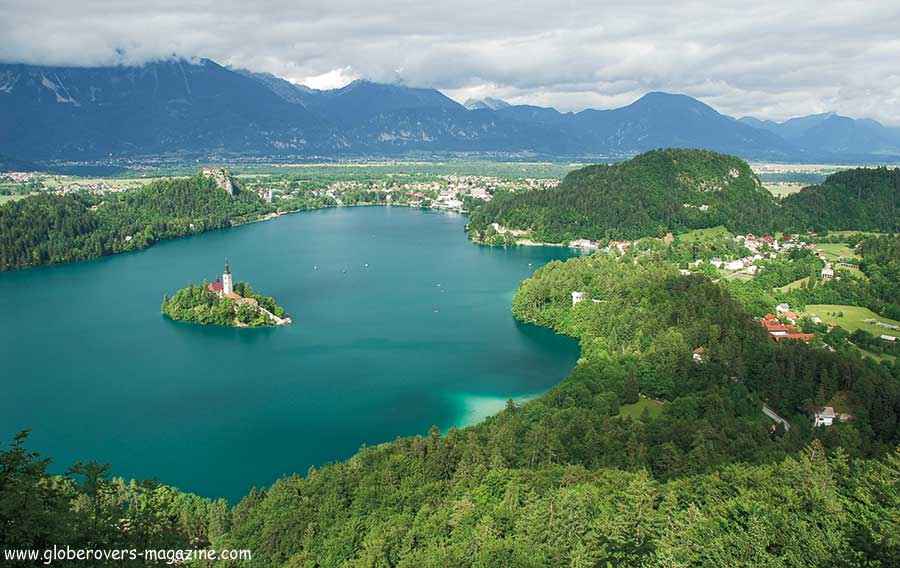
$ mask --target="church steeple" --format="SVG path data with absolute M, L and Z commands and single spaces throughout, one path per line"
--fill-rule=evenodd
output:
M 226 295 L 233 293 L 233 281 L 232 276 L 227 258 L 226 257 L 224 271 L 222 277 L 223 290 L 223 294 Z

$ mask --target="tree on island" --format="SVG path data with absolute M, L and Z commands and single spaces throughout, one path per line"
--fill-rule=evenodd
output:
M 246 282 L 237 282 L 234 287 L 235 293 L 242 298 L 234 299 L 219 295 L 208 288 L 208 283 L 204 281 L 200 286 L 190 283 L 170 298 L 165 296 L 162 305 L 162 313 L 174 320 L 192 323 L 233 326 L 263 327 L 275 324 L 269 316 L 258 308 L 262 308 L 280 318 L 285 316 L 284 308 L 278 305 L 274 298 L 255 293 Z M 256 305 L 245 300 L 249 299 L 256 300 Z

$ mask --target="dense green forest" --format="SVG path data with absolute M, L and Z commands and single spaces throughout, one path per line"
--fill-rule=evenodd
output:
M 269 213 L 301 210 L 333 205 L 333 199 L 305 196 L 279 201 L 278 205 L 266 203 L 255 191 L 243 191 L 240 180 L 231 178 L 237 193 L 233 195 L 218 187 L 215 181 L 199 173 L 191 177 L 156 180 L 140 188 L 98 196 L 83 192 L 65 195 L 43 193 L 0 206 L 0 271 L 95 258 L 106 255 L 145 248 L 159 240 L 183 236 L 257 220 Z
M 350 460 L 280 479 L 267 489 L 254 490 L 225 515 L 216 503 L 178 494 L 133 509 L 123 486 L 143 487 L 103 478 L 87 483 L 77 473 L 53 479 L 18 444 L 5 455 L 0 481 L 0 503 L 21 503 L 41 487 L 40 501 L 22 521 L 15 505 L 0 510 L 0 522 L 13 527 L 3 544 L 7 548 L 70 542 L 69 525 L 112 544 L 131 537 L 95 519 L 118 517 L 130 521 L 140 512 L 155 520 L 153 536 L 253 551 L 254 559 L 243 566 L 819 566 L 895 566 L 900 560 L 900 367 L 876 363 L 851 352 L 796 343 L 774 344 L 731 294 L 729 286 L 701 275 L 681 276 L 673 264 L 648 257 L 635 264 L 600 254 L 548 264 L 522 283 L 512 302 L 515 317 L 577 337 L 583 353 L 572 375 L 540 398 L 518 406 L 510 400 L 505 410 L 476 426 L 408 438 L 362 450 Z M 855 418 L 828 428 L 811 428 L 810 411 L 834 399 L 843 400 Z M 658 399 L 659 414 L 625 415 L 623 404 L 632 403 L 639 393 Z M 31 517 L 54 514 L 55 508 L 70 510 L 67 522 L 44 527 Z M 790 421 L 790 431 L 776 425 L 761 412 L 763 401 Z M 570 293 L 581 290 L 587 299 L 573 306 Z M 148 500 L 170 492 L 152 484 Z M 696 347 L 705 348 L 701 363 L 691 357 Z
M 145 248 L 157 240 L 182 236 L 256 219 L 273 209 L 254 193 L 244 192 L 232 195 L 216 186 L 213 180 L 198 174 L 192 177 L 160 180 L 135 190 L 106 194 L 101 197 L 84 194 L 64 195 L 42 194 L 17 201 L 0 208 L 0 271 L 93 258 L 114 253 Z
M 26 448 L 28 431 L 18 434 L 8 447 L 0 449 L 0 552 L 21 549 L 48 550 L 54 546 L 98 550 L 133 549 L 184 549 L 209 545 L 209 539 L 227 533 L 233 512 L 226 501 L 206 499 L 165 486 L 152 479 L 127 482 L 119 478 L 111 478 L 108 466 L 92 462 L 76 463 L 62 475 L 51 475 L 46 471 L 52 461 Z M 132 566 L 145 564 L 108 561 L 74 561 L 70 562 L 53 562 L 52 566 Z M 0 556 L 0 566 L 14 567 L 51 565 L 42 559 L 34 562 L 12 561 Z
M 797 230 L 867 230 L 896 233 L 900 231 L 900 169 L 880 167 L 872 169 L 860 168 L 836 173 L 829 176 L 821 184 L 810 186 L 784 198 L 783 205 L 784 227 Z
M 470 233 L 480 240 L 494 221 L 508 228 L 531 229 L 536 240 L 547 242 L 560 242 L 576 238 L 601 239 L 634 239 L 647 236 L 661 236 L 667 233 L 723 225 L 733 231 L 763 233 L 772 232 L 776 204 L 744 161 L 738 158 L 702 150 L 682 150 L 669 149 L 649 152 L 618 164 L 589 166 L 569 173 L 557 188 L 494 195 L 494 199 L 470 216 Z
M 0 502 L 13 505 L 0 510 L 0 519 L 10 530 L 0 533 L 0 548 L 49 549 L 54 545 L 111 549 L 189 549 L 210 546 L 218 549 L 239 541 L 253 547 L 253 561 L 187 564 L 201 566 L 368 566 L 521 568 L 553 566 L 708 567 L 891 567 L 900 562 L 900 524 L 896 513 L 900 503 L 900 455 L 896 451 L 880 460 L 849 459 L 842 451 L 826 452 L 818 441 L 797 455 L 763 465 L 733 464 L 705 473 L 664 481 L 655 480 L 648 472 L 552 464 L 520 469 L 488 461 L 467 445 L 460 449 L 454 432 L 445 437 L 414 438 L 360 451 L 347 465 L 311 470 L 306 477 L 284 478 L 267 490 L 254 490 L 237 507 L 175 491 L 152 480 L 126 483 L 95 464 L 79 464 L 63 477 L 46 475 L 46 463 L 23 448 L 21 440 L 0 455 Z M 94 562 L 90 566 L 162 565 L 162 563 Z M 56 562 L 53 566 L 80 566 L 85 562 Z M 0 561 L 5 566 L 43 565 Z M 511 407 L 505 414 L 519 414 L 524 410 Z
M 511 229 L 531 230 L 533 239 L 544 242 L 562 242 L 577 238 L 600 239 L 635 239 L 721 225 L 736 233 L 771 234 L 779 230 L 802 232 L 809 230 L 869 230 L 887 232 L 900 232 L 900 170 L 884 168 L 870 169 L 861 168 L 832 174 L 821 184 L 807 187 L 780 202 L 761 186 L 757 178 L 742 159 L 701 150 L 681 150 L 668 149 L 649 152 L 619 164 L 590 166 L 570 172 L 556 189 L 497 194 L 494 199 L 470 214 L 470 235 L 478 241 L 495 242 L 492 222 Z
M 238 326 L 258 327 L 274 325 L 268 316 L 262 313 L 254 306 L 225 297 L 220 297 L 214 292 L 208 289 L 208 283 L 205 282 L 199 285 L 190 284 L 177 292 L 171 297 L 165 296 L 162 305 L 162 312 L 173 320 L 193 323 Z M 234 285 L 234 292 L 244 298 L 254 298 L 258 305 L 279 317 L 285 316 L 284 308 L 278 305 L 274 298 L 256 293 L 246 282 L 239 282 Z

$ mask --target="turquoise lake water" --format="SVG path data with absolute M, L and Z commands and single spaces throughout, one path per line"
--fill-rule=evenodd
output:
M 349 457 L 360 447 L 426 432 L 433 423 L 445 429 L 472 423 L 501 408 L 507 397 L 525 398 L 545 391 L 570 373 L 579 355 L 576 341 L 514 320 L 509 309 L 516 285 L 547 261 L 572 255 L 567 249 L 548 247 L 490 248 L 468 242 L 462 215 L 403 208 L 361 207 L 304 212 L 265 222 L 160 243 L 145 251 L 74 264 L 0 274 L 0 350 L 3 372 L 0 382 L 0 434 L 6 442 L 20 429 L 32 428 L 30 447 L 54 458 L 53 471 L 62 471 L 79 459 L 109 463 L 114 476 L 157 479 L 200 495 L 238 500 L 254 486 L 269 485 L 280 476 Z M 238 329 L 177 323 L 161 317 L 162 295 L 220 274 L 227 255 L 236 280 L 246 280 L 259 292 L 274 296 L 293 318 L 294 325 L 282 328 Z

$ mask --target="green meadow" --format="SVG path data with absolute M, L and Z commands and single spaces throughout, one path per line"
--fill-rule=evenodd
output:
M 824 322 L 839 326 L 850 332 L 861 329 L 877 336 L 883 334 L 896 335 L 900 334 L 898 331 L 868 323 L 864 320 L 871 319 L 893 325 L 900 326 L 900 322 L 883 317 L 876 314 L 867 308 L 847 305 L 815 304 L 806 305 L 806 312 L 819 317 Z
M 657 417 L 663 410 L 663 403 L 641 396 L 636 403 L 621 405 L 619 416 L 628 417 L 639 419 L 646 409 L 651 418 Z

